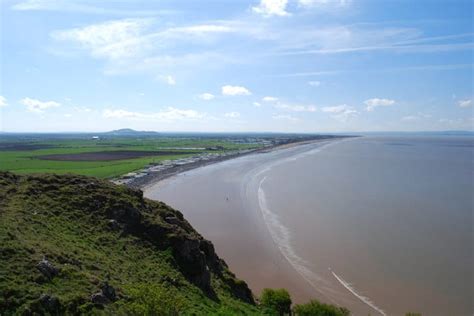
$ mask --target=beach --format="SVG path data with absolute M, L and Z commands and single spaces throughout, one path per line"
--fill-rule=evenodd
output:
M 262 198 L 260 188 L 262 179 L 261 175 L 269 168 L 299 155 L 305 155 L 322 147 L 341 140 L 320 141 L 296 145 L 290 145 L 249 156 L 245 156 L 181 173 L 148 186 L 144 190 L 145 197 L 162 200 L 182 211 L 191 224 L 215 245 L 217 253 L 224 258 L 238 277 L 244 279 L 257 295 L 262 289 L 267 287 L 288 289 L 296 302 L 305 302 L 313 298 L 318 298 L 329 302 L 336 303 L 324 287 L 311 281 L 294 266 L 284 252 L 270 232 L 267 222 L 271 219 L 261 211 Z M 350 295 L 345 295 L 345 305 L 361 312 L 372 311 L 368 307 L 360 303 Z M 210 178 L 223 181 L 206 181 Z M 332 286 L 340 287 L 334 280 Z
M 233 159 L 247 155 L 253 154 L 270 152 L 270 151 L 283 149 L 309 144 L 324 142 L 330 140 L 338 140 L 354 136 L 343 136 L 319 135 L 314 137 L 309 136 L 304 138 L 290 138 L 281 142 L 277 142 L 272 145 L 240 151 L 232 152 L 228 152 L 223 155 L 219 154 L 214 157 L 205 159 L 193 159 L 193 161 L 174 165 L 172 160 L 170 162 L 171 166 L 159 171 L 147 171 L 147 168 L 140 173 L 140 176 L 133 178 L 125 183 L 128 187 L 140 189 L 144 189 L 149 186 L 155 184 L 160 181 L 185 172 L 190 170 Z M 122 184 L 120 181 L 116 183 Z
M 144 191 L 146 197 L 161 200 L 182 211 L 191 224 L 215 245 L 217 253 L 225 260 L 238 277 L 245 280 L 257 296 L 264 287 L 283 287 L 289 290 L 296 303 L 305 302 L 312 298 L 347 307 L 356 315 L 402 315 L 409 311 L 432 315 L 444 315 L 454 310 L 457 315 L 471 315 L 470 297 L 472 289 L 462 276 L 471 273 L 472 253 L 469 249 L 471 235 L 469 226 L 472 207 L 469 189 L 472 185 L 470 166 L 471 141 L 440 140 L 381 139 L 364 137 L 313 143 L 249 155 L 187 171 L 148 186 Z M 451 170 L 440 170 L 439 165 L 451 163 Z

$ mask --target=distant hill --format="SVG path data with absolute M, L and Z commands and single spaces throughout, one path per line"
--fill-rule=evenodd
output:
M 120 129 L 107 132 L 103 133 L 103 134 L 107 135 L 120 136 L 156 136 L 160 134 L 160 133 L 153 131 L 137 131 L 132 129 L 126 128 L 122 129 Z
M 0 315 L 46 315 L 83 314 L 126 315 L 173 315 L 182 314 L 255 315 L 260 314 L 254 302 L 253 296 L 246 283 L 237 279 L 229 270 L 225 262 L 216 255 L 213 245 L 194 230 L 181 213 L 160 202 L 144 199 L 141 192 L 94 178 L 69 175 L 29 175 L 21 176 L 6 172 L 0 172 Z

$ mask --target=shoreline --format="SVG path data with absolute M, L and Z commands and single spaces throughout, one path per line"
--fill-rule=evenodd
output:
M 329 284 L 310 271 L 306 265 L 295 265 L 295 257 L 298 262 L 303 260 L 291 249 L 290 240 L 282 244 L 279 239 L 281 234 L 273 229 L 269 222 L 280 216 L 271 213 L 270 219 L 261 205 L 262 181 L 265 172 L 285 161 L 292 160 L 295 154 L 299 156 L 328 145 L 340 142 L 344 138 L 324 139 L 303 143 L 315 148 L 304 148 L 298 149 L 301 142 L 274 147 L 266 152 L 271 156 L 257 156 L 240 160 L 229 161 L 212 168 L 194 170 L 190 177 L 175 177 L 165 182 L 157 181 L 144 190 L 145 197 L 162 201 L 181 211 L 192 225 L 214 244 L 217 252 L 229 265 L 239 278 L 246 280 L 253 292 L 257 294 L 264 288 L 287 288 L 296 302 L 302 303 L 314 298 L 330 303 L 353 307 L 354 311 L 370 312 L 366 305 L 346 293 L 336 300 Z M 208 181 L 209 177 L 219 181 Z M 291 252 L 291 259 L 286 250 Z M 289 150 L 276 151 L 285 148 Z M 342 287 L 337 282 L 336 287 Z M 291 238 L 283 232 L 286 237 Z
M 302 145 L 324 141 L 333 141 L 359 136 L 333 136 L 329 135 L 327 136 L 323 135 L 310 139 L 291 141 L 286 143 L 273 145 L 271 146 L 255 149 L 241 153 L 230 154 L 225 156 L 221 156 L 208 160 L 201 160 L 182 165 L 178 165 L 156 172 L 151 172 L 141 177 L 133 179 L 133 180 L 125 184 L 127 186 L 131 188 L 145 190 L 161 181 L 191 170 L 199 168 L 221 162 L 253 154 L 271 152 L 277 150 L 289 148 Z

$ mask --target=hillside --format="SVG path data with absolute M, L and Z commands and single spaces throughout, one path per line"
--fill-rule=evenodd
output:
M 160 134 L 158 132 L 150 131 L 138 131 L 128 128 L 124 128 L 122 129 L 114 130 L 109 132 L 101 133 L 103 135 L 125 136 L 155 136 Z
M 202 238 L 183 217 L 181 213 L 162 203 L 144 199 L 141 191 L 136 191 L 94 178 L 71 175 L 17 175 L 7 172 L 0 172 L 0 315 L 45 313 L 56 314 L 102 313 L 110 314 L 218 314 L 223 315 L 240 314 L 259 314 L 253 296 L 246 283 L 237 279 L 224 262 L 215 253 L 212 243 Z

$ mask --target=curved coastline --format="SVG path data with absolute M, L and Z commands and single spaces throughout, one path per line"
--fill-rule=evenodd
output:
M 280 149 L 275 149 L 270 152 L 245 156 L 195 169 L 155 183 L 145 188 L 145 195 L 151 198 L 161 199 L 175 207 L 182 210 L 185 215 L 197 229 L 216 244 L 217 250 L 239 276 L 247 280 L 255 292 L 264 287 L 286 287 L 274 277 L 294 281 L 293 285 L 288 287 L 300 290 L 300 294 L 295 295 L 297 301 L 305 301 L 310 298 L 318 298 L 331 303 L 348 306 L 352 309 L 365 312 L 374 310 L 369 304 L 363 303 L 338 282 L 311 270 L 310 264 L 303 258 L 296 253 L 291 244 L 291 232 L 279 221 L 278 216 L 268 207 L 265 195 L 264 185 L 267 180 L 267 174 L 274 168 L 283 164 L 292 162 L 320 151 L 324 147 L 351 140 L 351 139 L 326 140 Z M 238 267 L 243 263 L 232 254 L 225 255 L 229 241 L 222 243 L 222 239 L 232 238 L 227 236 L 233 236 L 231 229 L 220 232 L 218 228 L 211 227 L 198 216 L 193 206 L 175 198 L 176 193 L 171 192 L 177 182 L 180 186 L 194 176 L 204 174 L 211 176 L 212 172 L 216 172 L 242 162 L 252 162 L 256 160 L 254 164 L 248 163 L 248 167 L 238 174 L 237 185 L 239 189 L 238 199 L 240 204 L 234 209 L 242 216 L 247 217 L 246 223 L 253 222 L 256 237 L 246 234 L 246 238 L 250 239 L 249 245 L 253 243 L 252 239 L 260 239 L 262 251 L 269 255 L 254 265 L 273 266 L 268 270 L 275 270 L 275 274 L 267 279 L 261 276 L 265 271 L 259 271 L 249 272 Z M 230 213 L 223 214 L 216 211 L 210 214 L 204 213 L 209 217 L 233 217 Z M 168 190 L 163 197 L 156 193 L 162 189 Z M 235 203 L 234 197 L 225 197 Z M 228 206 L 222 203 L 221 208 Z M 225 248 L 219 246 L 226 243 Z M 215 208 L 219 208 L 218 202 Z
M 318 146 L 307 151 L 290 156 L 263 166 L 259 169 L 254 169 L 251 182 L 259 183 L 256 188 L 247 182 L 246 199 L 256 199 L 252 193 L 257 192 L 258 207 L 270 235 L 273 241 L 283 256 L 303 279 L 316 291 L 329 302 L 336 304 L 338 303 L 337 298 L 343 294 L 333 287 L 330 282 L 322 276 L 311 270 L 310 265 L 307 260 L 297 254 L 292 245 L 290 230 L 280 220 L 278 214 L 272 211 L 268 205 L 267 200 L 265 195 L 264 184 L 271 169 L 280 165 L 297 160 L 303 157 L 317 153 L 324 147 L 329 145 L 329 143 L 323 143 Z M 384 316 L 387 314 L 372 301 L 367 297 L 360 294 L 347 282 L 341 278 L 333 271 L 328 266 L 328 269 L 337 281 L 356 298 L 376 312 Z

